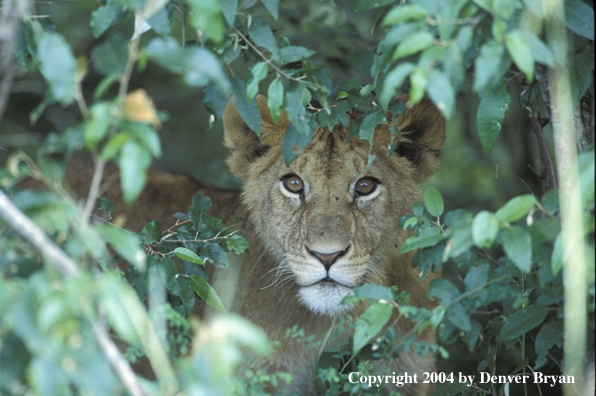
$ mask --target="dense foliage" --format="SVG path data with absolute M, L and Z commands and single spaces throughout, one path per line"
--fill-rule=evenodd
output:
M 529 128 L 514 131 L 524 137 L 534 135 L 540 170 L 533 185 L 538 186 L 494 209 L 477 201 L 475 213 L 465 207 L 446 211 L 442 194 L 434 187 L 425 188 L 424 203 L 416 204 L 399 225 L 414 232 L 400 251 L 418 250 L 413 260 L 423 277 L 442 268 L 445 278 L 431 280 L 429 294 L 441 304 L 431 311 L 410 306 L 407 293 L 368 284 L 356 290 L 346 305 L 364 298 L 370 305 L 361 318 L 339 317 L 326 335 L 306 337 L 299 327 L 288 329 L 287 337 L 298 337 L 319 351 L 319 367 L 313 378 L 317 387 L 329 394 L 378 394 L 378 387 L 349 381 L 349 372 L 378 376 L 370 362 L 390 358 L 410 349 L 441 356 L 438 394 L 495 394 L 550 392 L 550 385 L 471 384 L 459 381 L 457 373 L 508 375 L 516 373 L 579 373 L 584 350 L 594 348 L 594 56 L 594 10 L 582 0 L 543 2 L 536 0 L 408 0 L 308 1 L 308 13 L 294 3 L 276 0 L 102 0 L 83 18 L 94 39 L 88 49 L 74 48 L 65 37 L 66 25 L 43 17 L 27 1 L 4 2 L 2 10 L 6 26 L 17 9 L 14 40 L 0 42 L 12 55 L 12 69 L 19 80 L 44 77 L 43 100 L 29 113 L 30 123 L 42 122 L 56 106 L 79 110 L 70 125 L 46 137 L 37 149 L 35 160 L 21 151 L 12 151 L 0 171 L 1 202 L 0 246 L 0 394 L 134 394 L 136 379 L 127 381 L 125 362 L 111 357 L 98 329 L 109 328 L 128 362 L 151 367 L 156 376 L 141 379 L 141 393 L 260 394 L 292 380 L 286 373 L 262 373 L 247 354 L 267 353 L 272 347 L 261 330 L 233 314 L 203 325 L 191 316 L 196 296 L 222 311 L 226 310 L 208 282 L 205 265 L 229 266 L 228 252 L 240 254 L 248 248 L 246 240 L 231 227 L 205 214 L 212 202 L 198 192 L 187 213 L 177 213 L 178 227 L 163 231 L 158 222 L 151 222 L 137 235 L 110 223 L 90 221 L 94 206 L 109 213 L 114 207 L 93 188 L 85 205 L 79 208 L 61 184 L 70 158 L 84 150 L 94 157 L 99 176 L 107 160 L 121 167 L 123 199 L 131 205 L 141 193 L 153 158 L 161 157 L 161 140 L 168 140 L 167 113 L 158 110 L 140 79 L 131 90 L 131 79 L 155 69 L 203 92 L 210 126 L 219 123 L 229 96 L 246 124 L 259 135 L 261 127 L 255 96 L 264 93 L 273 119 L 285 110 L 291 122 L 284 141 L 284 157 L 288 165 L 309 141 L 317 125 L 331 128 L 340 123 L 347 127 L 352 107 L 361 113 L 350 125 L 349 138 L 373 140 L 375 127 L 406 110 L 399 94 L 408 93 L 410 105 L 428 95 L 448 119 L 456 118 L 458 98 L 477 97 L 476 138 L 489 156 L 495 147 L 511 103 L 518 100 Z M 307 30 L 318 22 L 343 14 L 360 16 L 346 25 L 314 35 Z M 383 330 L 395 311 L 417 323 L 409 335 Z M 560 124 L 568 124 L 580 155 L 576 158 L 559 150 Z M 576 182 L 579 219 L 567 216 L 565 189 Z M 416 342 L 415 333 L 431 325 L 437 332 L 440 346 Z M 15 184 L 28 175 L 45 183 L 49 191 L 20 190 Z M 578 232 L 572 246 L 561 227 L 561 216 Z M 570 162 L 577 168 L 576 179 L 554 169 Z M 399 129 L 392 127 L 391 155 L 401 138 Z M 578 301 L 573 330 L 567 301 Z M 350 343 L 337 343 L 338 333 L 355 332 Z M 580 284 L 569 284 L 570 274 L 580 274 Z M 123 260 L 130 264 L 124 274 L 115 263 Z M 565 350 L 573 350 L 577 361 L 565 360 Z M 22 222 L 21 211 L 36 224 Z M 57 246 L 64 256 L 51 253 Z M 50 238 L 42 240 L 39 228 Z

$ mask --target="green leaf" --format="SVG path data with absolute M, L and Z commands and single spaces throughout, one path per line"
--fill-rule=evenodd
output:
M 394 61 L 416 53 L 425 49 L 429 47 L 433 44 L 434 40 L 434 36 L 430 33 L 426 31 L 415 31 L 403 39 L 398 46 L 393 56 Z
M 439 301 L 441 305 L 448 305 L 453 300 L 460 295 L 459 289 L 452 283 L 446 279 L 438 278 L 440 279 L 432 279 L 429 283 L 429 293 L 428 291 L 430 297 L 436 297 Z
M 115 32 L 100 44 L 94 47 L 91 52 L 91 60 L 96 71 L 104 75 L 112 75 L 110 74 L 120 75 L 123 73 L 126 66 L 128 55 L 127 56 L 128 39 L 118 32 Z
M 186 248 L 181 247 L 177 247 L 173 252 L 176 256 L 182 259 L 199 265 L 204 266 L 204 263 L 198 255 L 190 250 Z
M 317 53 L 316 52 L 307 48 L 299 46 L 288 46 L 280 49 L 279 52 L 279 62 L 283 64 L 291 63 L 296 62 L 309 57 Z
M 353 293 L 355 297 L 362 299 L 369 299 L 384 300 L 389 301 L 393 299 L 393 293 L 387 287 L 374 284 L 365 284 L 354 289 Z
M 563 325 L 563 321 L 553 318 L 543 325 L 536 337 L 535 346 L 537 356 L 535 370 L 539 368 L 547 362 L 546 357 L 550 349 L 554 346 L 562 347 L 564 342 L 563 337 L 564 332 Z
M 137 122 L 133 122 L 127 124 L 129 131 L 133 134 L 137 141 L 143 145 L 153 156 L 158 158 L 161 157 L 161 144 L 159 136 L 157 132 L 153 126 L 145 123 Z
M 557 276 L 560 271 L 563 267 L 564 262 L 563 257 L 563 246 L 562 233 L 559 233 L 556 238 L 555 241 L 551 257 L 551 269 L 553 276 Z
M 548 313 L 548 309 L 544 307 L 536 305 L 532 305 L 522 309 L 516 312 L 507 319 L 500 332 L 499 338 L 503 341 L 512 340 L 526 333 L 542 323 L 545 319 Z
M 227 269 L 229 265 L 229 259 L 227 254 L 219 244 L 215 243 L 209 243 L 206 250 L 207 256 L 213 259 L 214 263 L 213 264 L 218 268 L 222 268 Z
M 314 133 L 314 129 L 311 129 L 311 135 L 305 135 L 299 132 L 299 131 L 294 124 L 290 124 L 286 132 L 282 146 L 282 150 L 284 157 L 285 164 L 289 167 L 291 163 L 298 155 L 307 145 L 310 141 L 311 138 Z M 298 148 L 297 152 L 293 151 L 295 146 L 299 147 Z
M 438 243 L 446 238 L 445 234 L 440 232 L 440 229 L 437 227 L 432 227 L 428 226 L 423 228 L 418 236 L 413 236 L 407 239 L 402 246 L 400 250 L 400 254 L 402 254 L 413 250 L 436 245 Z
M 354 9 L 356 12 L 369 10 L 371 9 L 380 7 L 388 5 L 395 2 L 393 1 L 395 0 L 359 0 Z
M 87 148 L 92 149 L 96 147 L 98 143 L 102 141 L 107 134 L 109 128 L 113 120 L 110 111 L 110 103 L 104 102 L 96 102 L 90 109 L 91 118 L 85 126 L 84 135 L 84 141 Z
M 115 208 L 111 200 L 107 198 L 101 197 L 97 197 L 96 209 L 104 212 L 109 214 L 113 212 Z
M 477 127 L 481 143 L 486 152 L 490 155 L 494 144 L 500 132 L 505 114 L 511 101 L 511 97 L 506 90 L 506 82 L 499 86 L 491 89 L 484 89 L 480 94 L 481 100 L 478 108 L 477 119 Z
M 487 249 L 491 247 L 493 242 L 496 237 L 499 230 L 499 225 L 495 215 L 487 211 L 480 211 L 474 218 L 472 225 L 472 235 L 475 245 L 483 249 Z
M 353 350 L 353 354 L 355 355 L 374 337 L 378 334 L 387 323 L 391 317 L 393 309 L 391 305 L 385 303 L 377 302 L 370 305 L 358 319 L 354 333 Z
M 153 220 L 145 225 L 139 235 L 143 239 L 142 243 L 146 245 L 153 243 L 159 242 L 162 237 L 162 231 L 160 223 L 156 220 Z
M 409 101 L 413 104 L 416 104 L 420 102 L 424 96 L 425 91 L 428 85 L 428 78 L 426 70 L 423 68 L 418 66 L 415 67 L 410 76 L 411 86 Z
M 512 260 L 518 268 L 525 272 L 529 272 L 531 270 L 532 260 L 532 242 L 531 235 L 525 230 L 519 227 L 512 227 L 502 231 L 502 244 L 508 258 Z
M 423 18 L 426 14 L 426 10 L 423 6 L 415 4 L 408 4 L 404 5 L 398 6 L 389 11 L 384 18 L 381 24 L 382 27 L 393 25 L 407 21 L 412 20 Z
M 238 0 L 219 0 L 222 12 L 226 21 L 230 27 L 233 27 L 234 25 L 236 15 L 238 6 Z
M 360 127 L 359 136 L 360 139 L 369 141 L 372 145 L 374 131 L 377 125 L 387 122 L 385 115 L 382 111 L 377 111 L 373 113 L 366 115 L 363 120 Z
M 528 194 L 515 197 L 510 200 L 496 212 L 495 216 L 499 221 L 512 223 L 520 219 L 526 215 L 534 206 L 536 202 L 536 198 L 532 194 Z
M 383 82 L 381 93 L 379 99 L 380 104 L 383 110 L 386 111 L 390 101 L 394 97 L 396 89 L 400 89 L 406 77 L 411 73 L 415 66 L 414 64 L 410 63 L 402 63 L 390 72 L 388 73 Z
M 455 92 L 448 75 L 435 68 L 428 73 L 428 82 L 427 91 L 429 96 L 433 101 L 437 107 L 443 114 L 447 118 L 449 119 L 453 113 L 453 111 L 455 104 Z
M 243 253 L 247 248 L 248 250 L 249 245 L 248 241 L 243 237 L 239 235 L 235 234 L 229 237 L 226 242 L 227 246 L 227 247 L 230 251 L 234 251 L 237 255 Z
M 451 307 L 448 312 L 447 317 L 450 322 L 454 325 L 462 330 L 467 332 L 471 330 L 470 314 L 466 312 L 464 308 L 460 303 L 457 303 Z
M 590 40 L 594 41 L 594 9 L 580 0 L 569 0 L 564 2 L 565 14 L 565 21 L 568 28 L 575 33 Z
M 141 247 L 139 238 L 135 235 L 115 226 L 103 224 L 99 224 L 98 229 L 107 241 L 118 254 L 131 264 L 136 267 L 144 270 L 146 257 L 144 251 Z
M 501 60 L 504 54 L 505 49 L 502 43 L 494 40 L 490 40 L 481 46 L 480 53 L 476 59 L 474 68 L 475 72 L 474 79 L 474 90 L 480 93 L 488 85 L 492 82 L 493 77 L 497 76 L 501 64 Z
M 279 6 L 280 0 L 261 0 L 262 3 L 269 12 L 273 17 L 276 21 L 278 19 L 279 13 Z
M 208 38 L 219 44 L 223 39 L 225 30 L 223 23 L 222 12 L 221 12 L 218 0 L 189 0 L 188 3 L 190 6 L 190 20 L 194 28 L 201 31 L 206 34 Z
M 109 139 L 107 143 L 103 146 L 100 154 L 100 158 L 105 161 L 111 160 L 116 157 L 119 151 L 124 143 L 131 138 L 131 134 L 124 132 L 120 132 Z
M 110 4 L 102 6 L 91 13 L 90 30 L 94 37 L 96 38 L 105 32 L 108 28 L 125 19 L 130 15 L 129 13 L 124 11 L 123 7 Z
M 555 64 L 553 55 L 547 45 L 543 42 L 532 32 L 524 31 L 523 34 L 531 49 L 533 58 L 537 62 L 551 67 Z
M 465 278 L 464 283 L 466 293 L 477 288 L 481 287 L 486 284 L 489 274 L 490 266 L 487 262 L 476 267 L 471 267 L 468 272 Z
M 532 55 L 532 49 L 520 31 L 514 30 L 507 34 L 505 41 L 506 47 L 513 60 L 516 65 L 525 75 L 528 83 L 532 83 L 534 76 L 534 59 Z
M 77 87 L 75 76 L 76 60 L 69 45 L 60 34 L 47 32 L 43 32 L 40 36 L 37 43 L 37 59 L 40 64 L 39 68 L 49 85 L 49 90 L 54 99 L 65 105 L 72 103 L 75 98 Z
M 235 76 L 232 81 L 232 92 L 234 95 L 232 98 L 232 102 L 236 110 L 250 129 L 260 137 L 261 135 L 261 123 L 260 112 L 255 101 L 249 103 L 248 100 L 244 81 L 241 77 Z
M 189 275 L 189 281 L 192 288 L 199 297 L 208 304 L 220 311 L 224 313 L 228 313 L 224 306 L 219 297 L 213 288 L 201 277 L 197 275 Z
M 284 89 L 283 84 L 279 78 L 277 78 L 270 83 L 268 90 L 268 106 L 272 119 L 277 123 L 283 103 L 284 97 Z
M 151 163 L 151 156 L 147 150 L 132 140 L 128 140 L 123 145 L 121 150 L 119 163 L 121 171 L 121 187 L 123 195 L 123 199 L 126 204 L 131 204 L 137 198 L 144 188 L 147 177 L 147 169 Z
M 247 97 L 249 102 L 251 102 L 257 94 L 259 90 L 259 82 L 264 79 L 267 75 L 269 70 L 268 64 L 264 62 L 260 62 L 253 66 L 251 71 L 252 77 L 252 81 L 248 84 L 247 89 Z
M 272 54 L 272 58 L 277 61 L 279 56 L 279 51 L 276 40 L 270 27 L 266 24 L 259 18 L 253 18 L 252 24 L 248 32 L 250 38 L 256 45 L 264 48 Z
M 443 198 L 439 190 L 432 186 L 430 186 L 425 189 L 424 196 L 424 202 L 427 210 L 431 216 L 437 217 L 441 216 L 444 210 L 444 203 Z
M 188 213 L 191 220 L 194 223 L 198 226 L 202 221 L 202 215 L 206 213 L 210 209 L 212 205 L 212 201 L 209 197 L 203 196 L 202 191 L 203 190 L 199 190 L 193 197 L 191 206 L 189 208 Z

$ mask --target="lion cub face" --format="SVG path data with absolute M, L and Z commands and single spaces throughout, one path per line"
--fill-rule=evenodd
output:
M 298 300 L 313 312 L 326 315 L 336 315 L 345 309 L 339 302 L 353 289 L 366 283 L 392 284 L 391 278 L 401 245 L 407 236 L 398 225 L 398 219 L 411 211 L 413 202 L 420 200 L 418 184 L 435 171 L 438 161 L 438 153 L 443 141 L 443 120 L 438 111 L 427 101 L 409 111 L 398 124 L 409 141 L 387 159 L 387 148 L 391 140 L 387 126 L 378 128 L 372 150 L 376 158 L 368 172 L 366 166 L 370 151 L 369 142 L 354 138 L 346 142 L 347 128 L 338 124 L 332 132 L 325 128 L 318 128 L 309 144 L 289 167 L 285 165 L 282 152 L 283 138 L 289 122 L 283 113 L 277 124 L 270 118 L 265 98 L 259 97 L 263 132 L 261 140 L 249 130 L 231 104 L 228 104 L 224 118 L 226 146 L 231 150 L 228 162 L 234 174 L 244 181 L 243 199 L 260 240 L 269 254 L 276 258 L 278 265 L 262 278 L 262 287 L 289 287 L 297 296 Z M 427 132 L 414 135 L 421 126 Z M 431 146 L 432 141 L 440 142 L 438 147 Z M 434 116 L 437 122 L 426 125 Z

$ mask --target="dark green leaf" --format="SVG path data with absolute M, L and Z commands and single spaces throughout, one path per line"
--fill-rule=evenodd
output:
M 443 198 L 439 190 L 432 186 L 430 186 L 425 189 L 424 196 L 424 201 L 426 208 L 430 215 L 436 217 L 441 216 L 444 210 L 444 203 Z
M 394 3 L 394 0 L 359 0 L 354 9 L 354 11 L 358 12 L 359 11 L 364 11 L 388 5 L 389 4 Z
M 161 157 L 161 144 L 159 136 L 157 132 L 153 126 L 149 124 L 139 122 L 127 123 L 128 129 L 139 143 L 141 143 L 153 156 L 158 158 Z
M 229 265 L 229 259 L 227 254 L 219 244 L 215 243 L 209 243 L 206 250 L 207 251 L 206 255 L 214 260 L 214 265 L 218 268 L 222 268 L 227 269 Z
M 309 142 L 312 136 L 308 136 L 301 133 L 298 130 L 294 125 L 295 124 L 290 124 L 286 132 L 283 143 L 282 148 L 284 159 L 286 166 L 289 166 L 291 163 L 306 146 Z M 295 146 L 299 147 L 295 150 Z
M 125 19 L 130 15 L 129 13 L 124 11 L 122 7 L 110 4 L 98 8 L 91 13 L 90 30 L 94 37 L 98 37 L 105 32 L 108 28 Z
M 441 305 L 447 305 L 454 299 L 461 294 L 456 286 L 452 283 L 446 279 L 434 279 L 429 282 L 429 295 L 438 299 Z
M 476 289 L 485 285 L 488 279 L 490 267 L 488 263 L 484 263 L 476 267 L 471 267 L 466 276 L 464 282 L 466 292 Z
M 211 84 L 206 86 L 204 90 L 205 96 L 203 102 L 206 108 L 211 114 L 215 115 L 216 119 L 221 119 L 228 101 L 228 98 L 224 95 L 220 91 L 215 84 Z
M 238 5 L 238 0 L 220 0 L 221 8 L 223 14 L 226 21 L 230 27 L 234 26 Z
M 414 64 L 410 63 L 402 63 L 390 72 L 389 72 L 385 78 L 382 89 L 379 99 L 380 104 L 383 110 L 387 110 L 388 105 L 392 98 L 394 97 L 396 89 L 400 89 L 407 76 L 411 73 L 415 66 Z
M 192 288 L 201 299 L 210 305 L 223 313 L 228 313 L 224 306 L 219 297 L 215 291 L 204 279 L 199 276 L 195 275 L 189 276 L 189 281 Z
M 243 237 L 237 234 L 234 234 L 229 237 L 226 242 L 227 247 L 230 251 L 234 251 L 236 254 L 240 254 L 244 252 L 249 246 L 249 244 L 247 240 Z
M 251 27 L 248 31 L 251 40 L 253 40 L 255 44 L 266 49 L 272 54 L 272 58 L 277 61 L 279 49 L 278 50 L 277 42 L 270 27 L 266 24 L 259 18 L 253 18 Z
M 525 272 L 529 272 L 532 264 L 532 240 L 530 234 L 525 230 L 519 227 L 512 227 L 502 231 L 502 239 L 503 247 L 509 259 L 511 259 L 516 265 L 519 268 Z
M 385 115 L 382 111 L 378 111 L 371 114 L 366 115 L 363 120 L 360 127 L 359 136 L 360 140 L 368 140 L 372 145 L 372 142 L 374 131 L 377 125 L 387 122 Z
M 104 212 L 109 214 L 113 212 L 114 210 L 114 206 L 111 200 L 107 198 L 102 197 L 98 197 L 97 200 L 96 209 Z
M 277 20 L 279 15 L 279 6 L 280 0 L 261 0 L 261 1 L 275 20 Z
M 553 346 L 563 347 L 563 336 L 564 332 L 563 325 L 563 321 L 553 318 L 543 325 L 536 337 L 535 346 L 536 353 L 538 356 L 534 369 L 538 369 L 547 362 L 546 356 Z
M 568 28 L 575 33 L 590 40 L 594 41 L 594 9 L 587 4 L 580 0 L 569 0 L 564 2 L 565 12 L 565 21 Z
M 143 239 L 143 244 L 149 244 L 161 241 L 162 235 L 162 231 L 160 223 L 156 220 L 154 220 L 144 226 L 139 236 Z
M 119 75 L 123 73 L 126 66 L 128 55 L 127 56 L 128 39 L 117 32 L 110 36 L 99 45 L 93 48 L 91 52 L 91 60 L 96 71 L 105 75 L 110 75 L 112 74 Z
M 356 355 L 371 339 L 377 335 L 389 320 L 391 317 L 393 309 L 391 305 L 379 302 L 376 302 L 369 306 L 366 310 L 358 319 L 354 333 L 353 350 L 353 354 Z
M 447 317 L 450 322 L 454 325 L 462 330 L 467 332 L 471 330 L 471 324 L 469 315 L 460 303 L 457 303 L 451 307 L 448 312 Z
M 289 63 L 296 62 L 309 57 L 317 53 L 316 52 L 307 48 L 299 46 L 288 46 L 280 49 L 279 52 L 279 62 L 283 64 Z
M 548 310 L 547 308 L 540 306 L 529 306 L 516 312 L 507 319 L 500 332 L 499 338 L 503 341 L 512 340 L 526 333 L 543 322 L 547 316 Z
M 190 218 L 197 226 L 201 223 L 203 214 L 204 214 L 210 209 L 212 205 L 212 201 L 209 197 L 203 196 L 201 189 L 193 197 L 191 206 L 190 206 L 188 211 Z
M 236 109 L 248 127 L 260 137 L 261 133 L 261 122 L 260 113 L 256 101 L 248 102 L 244 81 L 241 77 L 235 76 L 232 81 L 232 92 L 234 95 L 232 101 Z
M 511 97 L 506 90 L 506 83 L 494 88 L 482 90 L 480 94 L 481 100 L 478 108 L 477 119 L 477 127 L 481 143 L 486 152 L 490 155 L 494 144 L 500 132 L 505 114 L 511 101 Z

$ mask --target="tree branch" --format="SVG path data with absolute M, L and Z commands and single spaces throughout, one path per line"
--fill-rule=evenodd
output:
M 48 260 L 47 262 L 52 264 L 64 275 L 68 277 L 78 277 L 80 273 L 76 263 L 61 249 L 51 241 L 39 227 L 35 224 L 14 205 L 4 193 L 0 190 L 0 216 L 7 222 L 9 226 L 41 251 Z M 132 396 L 143 396 L 147 395 L 140 385 L 132 369 L 110 337 L 104 325 L 95 320 L 91 319 L 91 323 L 98 343 L 102 352 L 110 364 L 122 381 Z

